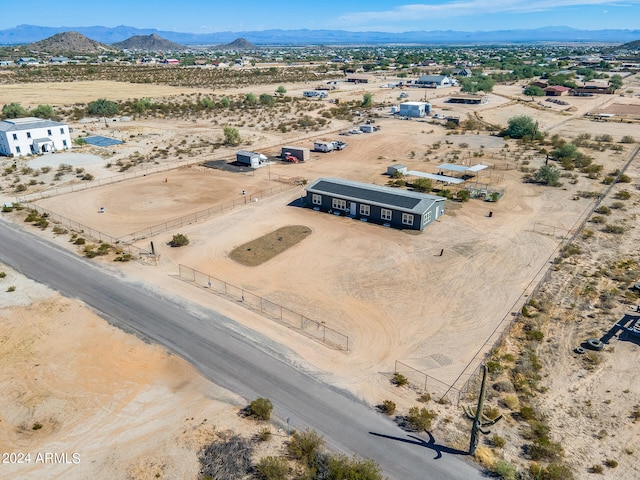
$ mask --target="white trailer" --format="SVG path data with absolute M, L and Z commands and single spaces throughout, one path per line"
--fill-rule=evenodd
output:
M 314 141 L 314 151 L 327 153 L 333 151 L 334 147 L 334 146 L 333 142 L 320 141 L 316 141 L 315 143 Z

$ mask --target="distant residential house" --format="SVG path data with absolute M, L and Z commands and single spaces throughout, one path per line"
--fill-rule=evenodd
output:
M 31 117 L 26 118 L 8 119 L 0 122 L 0 155 L 11 156 L 19 156 L 23 155 L 49 153 L 59 150 L 71 149 L 71 142 L 68 125 L 54 121 Z
M 174 58 L 169 58 L 171 59 L 164 59 L 162 63 L 168 65 L 179 65 L 179 60 Z
M 69 60 L 67 57 L 61 56 L 59 57 L 53 57 L 50 59 L 50 63 L 57 64 L 65 64 L 69 62 Z
M 423 75 L 416 80 L 415 84 L 420 87 L 437 88 L 450 87 L 455 85 L 455 80 L 451 80 L 448 76 L 444 75 Z
M 530 82 L 528 86 L 534 86 L 543 89 L 543 90 L 549 86 L 547 81 L 545 80 L 537 80 L 537 81 Z
M 0 60 L 0 67 L 14 66 L 14 62 L 10 60 Z
M 563 96 L 568 94 L 571 90 L 571 88 L 565 86 L 555 85 L 553 86 L 549 86 L 545 88 L 544 87 L 545 95 L 548 96 Z
M 358 74 L 353 74 L 348 76 L 346 80 L 347 82 L 356 83 L 370 83 L 373 81 L 373 77 L 368 75 Z
M 611 87 L 609 81 L 599 80 L 594 80 L 586 82 L 581 86 L 573 90 L 577 93 L 582 94 L 588 93 L 595 94 L 611 94 L 615 92 Z
M 207 60 L 205 59 L 198 59 L 194 60 L 194 65 L 199 66 L 203 66 L 207 64 Z
M 488 95 L 458 94 L 460 95 L 455 95 L 450 97 L 447 101 L 448 103 L 471 104 L 484 104 L 488 103 L 489 99 Z
M 457 68 L 452 71 L 452 75 L 455 76 L 466 77 L 470 77 L 474 74 L 473 73 L 470 68 Z
M 17 60 L 17 64 L 20 65 L 35 65 L 39 64 L 39 62 L 36 58 L 30 57 L 22 57 Z

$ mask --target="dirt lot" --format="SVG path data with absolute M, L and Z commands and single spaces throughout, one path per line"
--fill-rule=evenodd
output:
M 496 204 L 475 200 L 465 204 L 447 204 L 446 215 L 419 236 L 297 207 L 302 187 L 232 209 L 205 222 L 184 226 L 179 230 L 192 241 L 186 248 L 172 249 L 163 245 L 178 231 L 170 231 L 139 243 L 147 249 L 149 240 L 156 240 L 161 255 L 157 267 L 133 263 L 123 266 L 123 272 L 208 305 L 286 344 L 308 362 L 326 372 L 328 381 L 347 388 L 374 405 L 389 397 L 405 408 L 414 404 L 411 390 L 389 389 L 389 377 L 398 359 L 449 385 L 465 374 L 478 353 L 491 347 L 484 342 L 521 306 L 522 295 L 547 267 L 561 236 L 571 229 L 592 201 L 577 195 L 579 191 L 600 191 L 604 186 L 579 174 L 575 185 L 563 179 L 563 188 L 547 188 L 523 182 L 515 142 L 505 152 L 503 139 L 484 135 L 449 135 L 439 122 L 376 119 L 380 132 L 346 137 L 348 149 L 328 154 L 313 153 L 310 162 L 295 165 L 279 163 L 257 170 L 254 175 L 189 168 L 143 177 L 136 180 L 39 201 L 39 205 L 112 235 L 125 234 L 220 203 L 275 185 L 276 176 L 299 176 L 310 180 L 327 175 L 384 185 L 386 167 L 396 162 L 417 170 L 433 172 L 440 161 L 457 157 L 457 162 L 490 164 L 483 181 L 505 193 Z M 572 424 L 564 409 L 568 403 L 610 405 L 590 414 L 594 417 L 605 409 L 615 409 L 615 392 L 629 400 L 614 413 L 621 419 L 639 392 L 618 393 L 616 385 L 638 385 L 635 373 L 620 366 L 638 356 L 637 344 L 615 346 L 615 359 L 604 361 L 596 373 L 582 371 L 573 360 L 566 364 L 561 354 L 550 360 L 549 394 L 540 401 L 557 414 L 551 417 L 558 430 Z M 179 264 L 190 266 L 295 310 L 350 336 L 350 353 L 333 351 L 242 308 L 237 304 L 175 279 Z M 583 132 L 612 134 L 617 142 L 624 135 L 638 135 L 633 125 L 592 122 L 581 118 L 594 104 L 575 99 L 578 111 L 571 114 L 512 101 L 518 90 L 507 86 L 503 92 L 499 87 L 489 104 L 476 109 L 488 122 L 503 124 L 514 115 L 528 114 L 538 119 L 543 128 L 570 138 Z M 246 267 L 233 262 L 227 255 L 236 247 L 286 225 L 304 225 L 313 231 L 305 240 L 259 267 Z M 582 435 L 564 435 L 570 463 L 582 472 L 595 461 L 588 455 L 593 446 L 589 422 L 581 413 L 573 417 Z M 609 428 L 617 435 L 597 440 L 608 456 L 637 441 L 637 431 L 612 422 Z M 623 153 L 592 152 L 606 173 L 620 167 L 632 148 L 627 146 Z M 570 335 L 559 327 L 564 343 L 549 343 L 560 351 L 572 350 L 582 333 L 576 327 Z M 633 478 L 636 473 L 631 453 L 608 478 Z M 463 117 L 475 109 L 468 106 L 450 106 L 433 99 L 433 104 Z M 167 140 L 162 133 L 134 146 L 144 152 Z M 144 450 L 131 455 L 131 463 L 156 460 Z M 392 99 L 398 93 L 371 86 L 373 93 Z M 624 212 L 634 219 L 638 203 L 635 196 Z M 17 412 L 13 425 L 36 420 Z M 157 382 L 163 389 L 177 380 L 165 376 Z M 528 166 L 536 169 L 545 158 L 533 156 Z M 153 128 L 171 130 L 171 124 L 153 121 Z M 83 424 L 102 424 L 87 412 Z M 48 306 L 41 304 L 31 307 L 46 317 Z M 619 256 L 633 244 L 618 241 Z M 174 422 L 175 418 L 158 412 L 153 418 Z M 342 95 L 362 96 L 361 86 Z M 139 382 L 148 390 L 152 374 Z M 59 441 L 71 450 L 75 445 L 71 439 Z M 560 292 L 570 277 L 554 284 Z M 78 335 L 93 329 L 75 326 Z M 175 405 L 191 402 L 177 396 Z M 89 374 L 82 383 L 92 388 Z M 145 355 L 160 355 L 157 351 L 145 350 Z M 639 171 L 630 172 L 635 182 Z M 33 336 L 39 329 L 30 325 Z M 482 150 L 483 157 L 471 156 Z M 65 387 L 52 384 L 51 390 Z M 427 92 L 434 97 L 443 92 Z

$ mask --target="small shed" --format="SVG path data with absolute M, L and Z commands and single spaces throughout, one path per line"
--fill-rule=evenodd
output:
M 261 156 L 259 153 L 243 150 L 236 152 L 236 163 L 249 166 L 252 168 L 257 168 L 261 166 L 262 162 Z
M 296 158 L 300 161 L 308 161 L 310 158 L 310 149 L 301 147 L 289 146 L 283 146 L 281 150 L 281 157 L 284 159 L 288 154 Z
M 391 165 L 387 167 L 387 171 L 386 173 L 391 176 L 392 176 L 397 172 L 401 173 L 402 174 L 406 174 L 407 172 L 407 166 L 399 164 L 395 164 L 397 165 Z
M 399 114 L 402 116 L 412 117 L 416 118 L 423 117 L 431 112 L 431 104 L 427 102 L 421 102 L 411 101 L 399 104 Z

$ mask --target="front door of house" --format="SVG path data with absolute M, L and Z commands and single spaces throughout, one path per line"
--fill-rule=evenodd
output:
M 357 206 L 356 202 L 350 202 L 350 215 L 355 216 L 356 214 L 356 210 Z

